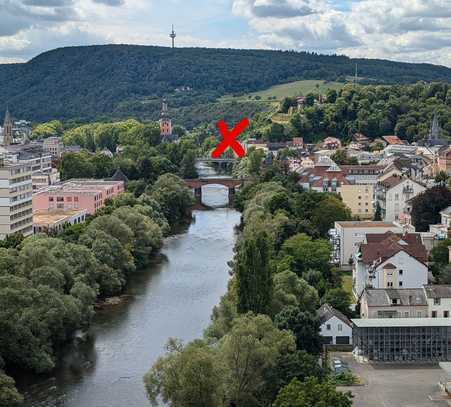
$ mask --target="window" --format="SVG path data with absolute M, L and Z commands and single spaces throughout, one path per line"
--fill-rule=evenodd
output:
M 49 202 L 54 202 L 54 197 L 49 197 Z
M 404 275 L 403 274 L 403 270 L 401 269 L 398 271 L 400 276 Z
M 64 197 L 57 197 L 57 202 L 64 202 Z
M 72 202 L 72 197 L 68 197 L 66 198 L 67 202 Z
M 331 330 L 331 326 L 332 325 L 328 324 L 326 325 L 326 329 L 330 331 Z
M 440 305 L 441 303 L 441 299 L 439 298 L 434 298 L 434 305 Z
M 403 286 L 403 282 L 401 281 L 399 281 L 399 287 L 402 287 Z
M 422 312 L 420 311 L 418 311 L 417 316 L 419 318 L 423 317 L 422 316 Z
M 342 324 L 338 324 L 338 331 L 341 332 L 342 330 Z
M 443 311 L 443 317 L 445 318 L 449 318 L 449 311 Z
M 74 202 L 78 202 L 78 198 L 76 195 L 74 198 Z
M 409 316 L 409 312 L 405 312 L 405 318 L 408 318 Z
M 437 311 L 432 311 L 432 318 L 437 318 Z

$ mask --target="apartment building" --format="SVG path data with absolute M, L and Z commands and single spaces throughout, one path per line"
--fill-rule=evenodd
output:
M 422 243 L 420 234 L 412 233 L 407 233 L 403 235 L 391 232 L 387 232 L 383 234 L 366 234 L 365 243 L 361 244 L 359 250 L 354 254 L 353 275 L 353 290 L 355 297 L 359 299 L 365 288 L 420 288 L 428 283 L 427 251 Z
M 62 139 L 59 137 L 49 137 L 43 140 L 43 151 L 48 154 L 49 154 L 54 158 L 61 158 L 62 154 L 64 151 L 64 147 Z
M 414 180 L 398 175 L 393 175 L 379 182 L 378 183 L 376 189 L 376 202 L 380 207 L 383 220 L 390 222 L 397 221 L 403 217 L 403 215 L 408 215 L 408 201 L 426 190 L 426 187 Z
M 424 287 L 426 295 L 428 304 L 429 315 L 428 316 L 432 318 L 450 318 L 451 314 L 451 285 L 428 285 Z M 451 326 L 451 319 L 450 324 Z
M 16 233 L 21 233 L 25 236 L 29 235 L 33 233 L 32 196 L 32 181 L 31 177 L 32 171 L 32 163 L 27 161 L 20 161 L 14 156 L 8 156 L 2 155 L 0 158 L 0 239 L 5 239 L 8 235 Z
M 86 209 L 88 214 L 95 214 L 98 210 L 104 206 L 106 200 L 116 196 L 124 191 L 124 181 L 85 179 L 73 179 L 65 182 L 47 187 L 37 191 L 34 195 L 33 200 L 33 209 L 35 212 L 40 211 L 47 211 L 57 209 L 61 210 Z
M 330 232 L 331 241 L 333 252 L 333 259 L 334 263 L 338 264 L 343 268 L 347 267 L 351 268 L 350 264 L 353 255 L 358 249 L 361 243 L 365 241 L 366 235 L 371 234 L 382 234 L 389 231 L 396 233 L 402 233 L 402 227 L 391 222 L 371 221 L 342 221 L 338 222 L 335 222 L 334 228 Z

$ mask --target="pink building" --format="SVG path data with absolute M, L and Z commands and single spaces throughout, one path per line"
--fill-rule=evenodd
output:
M 124 191 L 124 181 L 109 181 L 90 179 L 72 179 L 40 190 L 33 195 L 33 211 L 46 211 L 56 209 L 70 210 L 77 209 L 86 209 L 88 214 L 95 214 L 98 209 L 104 206 L 105 200 L 116 196 Z

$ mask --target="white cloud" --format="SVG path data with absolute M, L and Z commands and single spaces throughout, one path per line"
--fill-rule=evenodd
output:
M 270 14 L 270 8 L 265 8 L 268 12 L 264 14 L 257 12 L 259 5 L 263 0 L 233 0 L 233 10 L 235 14 L 246 18 L 263 43 L 270 47 L 310 50 L 315 51 L 344 53 L 351 56 L 386 58 L 405 61 L 426 62 L 437 63 L 451 66 L 451 0 L 396 0 L 366 0 L 353 2 L 348 10 L 340 10 L 330 2 L 318 0 L 306 1 L 287 0 L 278 3 L 291 6 L 292 14 L 287 13 L 286 18 L 281 18 L 278 12 Z M 293 12 L 300 9 L 311 10 L 303 14 Z M 271 4 L 276 0 L 268 0 Z

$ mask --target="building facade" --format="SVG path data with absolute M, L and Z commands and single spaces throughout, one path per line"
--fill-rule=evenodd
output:
M 428 316 L 428 304 L 425 293 L 423 288 L 411 289 L 372 289 L 366 288 L 363 293 L 360 300 L 360 318 L 424 318 Z
M 113 198 L 124 191 L 124 181 L 113 181 L 86 179 L 74 179 L 39 190 L 34 194 L 33 201 L 33 210 L 36 212 L 42 211 L 61 210 L 86 209 L 87 213 L 91 215 L 104 206 L 107 199 Z
M 318 311 L 318 316 L 321 322 L 320 333 L 324 344 L 339 345 L 348 345 L 352 343 L 352 322 L 343 314 L 328 304 L 323 304 Z
M 32 181 L 31 177 L 32 171 L 32 165 L 28 162 L 20 162 L 14 157 L 8 156 L 4 156 L 0 158 L 0 239 L 5 239 L 8 235 L 16 233 L 21 233 L 25 236 L 32 234 L 33 217 L 32 216 Z
M 33 229 L 34 233 L 58 234 L 63 231 L 66 226 L 69 225 L 84 223 L 86 219 L 87 213 L 86 209 L 75 209 L 67 211 L 61 210 L 56 210 L 45 212 L 35 212 L 33 215 Z
M 451 286 L 447 285 L 428 285 L 424 287 L 426 295 L 428 304 L 428 316 L 432 318 L 450 318 L 451 314 Z M 451 325 L 451 319 L 450 322 Z
M 342 185 L 340 191 L 340 195 L 342 200 L 345 204 L 351 211 L 352 215 L 361 219 L 374 219 L 374 207 L 373 203 L 374 195 L 374 186 L 369 184 L 365 185 L 355 184 L 353 185 Z
M 340 222 L 335 222 L 334 228 L 330 232 L 333 254 L 333 261 L 341 267 L 346 268 L 351 268 L 350 264 L 353 258 L 353 254 L 358 250 L 360 244 L 364 242 L 367 234 L 382 234 L 389 231 L 396 233 L 402 233 L 402 227 L 391 222 L 371 221 L 342 221 Z
M 408 201 L 426 190 L 426 187 L 417 182 L 405 177 L 394 175 L 391 176 L 382 181 L 378 182 L 376 189 L 376 201 L 380 208 L 383 220 L 391 222 L 400 220 L 403 214 L 408 214 Z
M 450 319 L 446 318 L 375 318 L 373 319 L 353 319 L 353 337 L 354 353 L 359 357 L 370 362 L 393 363 L 399 363 L 438 362 L 451 360 L 451 328 Z
M 366 235 L 366 239 L 365 243 L 361 244 L 359 250 L 354 254 L 353 275 L 353 291 L 356 298 L 360 298 L 365 288 L 377 288 L 381 289 L 394 288 L 420 288 L 428 283 L 427 252 L 421 241 L 421 235 L 410 233 L 402 235 L 388 232 L 381 235 L 376 234 L 370 235 Z

